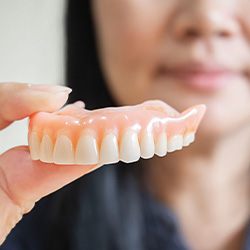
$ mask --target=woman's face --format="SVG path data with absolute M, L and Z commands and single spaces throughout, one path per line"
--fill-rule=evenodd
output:
M 249 12 L 250 0 L 93 0 L 93 12 L 97 30 L 97 35 L 99 46 L 100 58 L 110 91 L 119 104 L 135 104 L 150 99 L 161 99 L 180 111 L 192 105 L 203 103 L 207 105 L 208 110 L 200 130 L 203 135 L 212 136 L 219 136 L 250 125 L 250 17 Z

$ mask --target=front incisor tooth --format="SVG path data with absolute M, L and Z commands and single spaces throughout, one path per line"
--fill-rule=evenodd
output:
M 168 145 L 168 152 L 173 152 L 173 151 L 182 149 L 183 145 L 183 136 L 181 135 L 175 135 L 171 138 L 170 139 Z
M 193 141 L 194 143 L 195 137 L 195 133 L 189 133 L 185 135 L 183 141 L 183 146 L 187 146 L 191 144 Z
M 152 133 L 148 132 L 144 131 L 146 132 L 143 132 L 140 142 L 141 157 L 145 159 L 152 158 L 155 152 L 154 138 L 153 137 Z
M 90 134 L 82 134 L 79 139 L 78 142 L 76 149 L 76 153 L 75 158 L 76 163 L 79 164 L 86 165 L 97 164 L 99 160 L 99 153 L 98 149 L 97 142 L 94 136 Z
M 115 163 L 119 161 L 119 155 L 118 144 L 116 136 L 113 134 L 108 134 L 103 138 L 100 150 L 100 162 L 103 164 L 111 163 Z
M 159 136 L 156 141 L 155 148 L 155 154 L 161 157 L 165 156 L 167 153 L 167 136 L 165 132 L 162 132 Z
M 126 163 L 134 162 L 140 159 L 140 148 L 137 134 L 133 131 L 131 130 L 127 130 L 123 135 L 121 139 L 120 148 L 120 160 Z
M 70 139 L 67 136 L 63 135 L 59 135 L 57 138 L 54 149 L 53 155 L 53 159 L 56 164 L 74 164 L 74 156 L 72 143 Z
M 36 160 L 40 159 L 40 144 L 38 134 L 35 132 L 31 132 L 31 133 L 29 137 L 29 142 L 31 158 L 32 160 Z
M 45 134 L 42 139 L 42 141 L 40 147 L 40 160 L 47 163 L 52 163 L 53 161 L 53 146 L 50 136 Z

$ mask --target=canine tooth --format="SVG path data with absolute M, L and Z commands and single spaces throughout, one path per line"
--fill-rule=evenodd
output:
M 31 132 L 29 139 L 30 151 L 31 156 L 32 160 L 36 160 L 40 159 L 40 144 L 38 136 L 36 132 Z
M 76 149 L 76 153 L 75 157 L 76 161 L 77 164 L 81 164 L 85 165 L 92 164 L 97 164 L 99 160 L 99 153 L 98 149 L 97 142 L 94 136 L 87 134 L 82 134 L 79 139 L 78 142 Z
M 165 132 L 162 132 L 157 139 L 155 146 L 155 154 L 161 157 L 166 155 L 167 153 L 167 137 Z
M 181 135 L 176 135 L 171 138 L 170 139 L 169 144 L 168 142 L 168 146 L 167 148 L 168 152 L 173 152 L 173 151 L 182 149 L 183 145 L 183 136 Z
M 184 137 L 183 142 L 183 146 L 187 146 L 193 142 L 194 142 L 195 138 L 195 134 L 193 133 L 188 133 L 190 134 L 186 134 Z
M 117 139 L 115 135 L 113 134 L 108 134 L 103 138 L 100 150 L 100 162 L 104 164 L 107 163 L 115 163 L 119 161 L 119 153 Z
M 73 147 L 71 141 L 67 136 L 63 135 L 59 135 L 57 138 L 54 149 L 53 155 L 53 159 L 56 164 L 74 164 L 74 158 Z
M 134 132 L 130 130 L 127 130 L 124 134 L 121 140 L 120 149 L 120 158 L 122 162 L 128 163 L 133 162 L 139 160 L 140 156 L 140 148 L 137 134 Z
M 152 133 L 147 132 L 143 132 L 140 142 L 141 157 L 145 159 L 147 159 L 153 157 L 155 150 L 154 139 Z
M 49 135 L 45 134 L 42 139 L 40 146 L 40 160 L 47 163 L 52 163 L 53 161 L 53 145 L 51 139 Z

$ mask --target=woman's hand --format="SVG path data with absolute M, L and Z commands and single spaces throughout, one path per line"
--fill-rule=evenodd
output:
M 29 150 L 27 146 L 19 146 L 11 149 L 0 155 L 0 244 L 4 241 L 6 237 L 11 230 L 22 217 L 26 213 L 30 211 L 38 200 L 62 187 L 85 174 L 99 167 L 95 165 L 87 166 L 68 166 L 48 164 L 37 161 L 32 161 L 30 155 Z M 37 85 L 10 83 L 2 83 L 0 86 L 0 130 L 5 128 L 14 121 L 22 119 L 29 116 L 34 112 L 43 111 L 52 112 L 63 106 L 67 100 L 70 89 L 62 86 L 41 85 Z

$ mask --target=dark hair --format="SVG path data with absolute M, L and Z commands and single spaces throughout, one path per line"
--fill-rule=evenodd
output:
M 57 219 L 54 224 L 49 245 L 49 249 L 72 249 L 76 250 L 80 249 L 93 250 L 138 250 L 142 249 L 140 232 L 141 222 L 140 197 L 138 189 L 138 184 L 135 177 L 136 173 L 135 166 L 120 164 L 105 166 L 98 170 L 82 178 L 64 189 L 61 193 L 61 197 L 57 205 Z M 107 89 L 98 58 L 94 27 L 91 12 L 91 0 L 70 0 L 68 6 L 66 31 L 67 37 L 67 83 L 73 90 L 69 101 L 83 100 L 90 109 L 108 106 L 114 106 L 115 104 Z M 64 239 L 62 245 L 58 246 L 58 239 L 55 235 L 55 231 L 60 238 L 63 234 Z
M 93 109 L 108 106 L 116 106 L 106 86 L 99 62 L 94 27 L 91 11 L 91 0 L 83 0 L 85 1 L 77 0 L 73 1 L 69 0 L 66 23 L 67 47 L 67 58 L 66 63 L 67 73 L 66 77 L 68 86 L 70 86 L 73 90 L 70 96 L 70 102 L 80 99 L 85 101 L 88 108 Z

